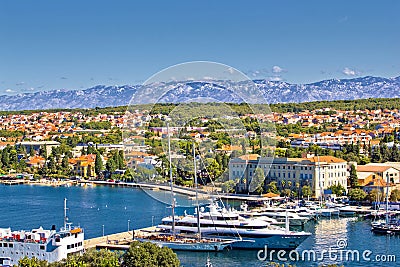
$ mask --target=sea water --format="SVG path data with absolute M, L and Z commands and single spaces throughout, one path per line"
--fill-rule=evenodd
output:
M 135 229 L 146 227 L 160 223 L 163 217 L 170 215 L 170 193 L 162 191 L 147 193 L 140 189 L 127 187 L 95 186 L 91 187 L 87 186 L 56 187 L 31 185 L 0 185 L 0 228 L 6 228 L 11 227 L 12 230 L 28 230 L 41 226 L 48 229 L 54 224 L 58 228 L 63 225 L 64 215 L 64 198 L 67 198 L 68 214 L 69 221 L 84 228 L 85 232 L 85 238 L 91 238 L 103 235 L 103 229 L 105 235 Z M 370 231 L 370 221 L 356 218 L 333 218 L 307 223 L 304 230 L 314 233 L 299 246 L 295 253 L 281 252 L 279 260 L 275 251 L 271 256 L 275 262 L 291 264 L 301 267 L 316 266 L 324 264 L 337 263 L 346 266 L 400 266 L 400 240 L 399 236 L 375 235 Z M 183 266 L 204 266 L 208 256 L 214 266 L 265 266 L 266 262 L 262 261 L 265 256 L 265 251 L 242 251 L 234 250 L 215 253 L 183 252 L 176 252 Z M 177 214 L 193 213 L 193 201 L 184 196 L 174 195 L 178 206 L 176 210 Z M 269 262 L 271 255 L 270 250 L 266 248 L 268 255 L 265 260 Z

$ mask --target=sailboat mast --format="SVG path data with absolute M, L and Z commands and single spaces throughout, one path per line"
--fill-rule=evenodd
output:
M 387 175 L 387 179 L 386 184 L 387 182 L 386 189 L 386 224 L 390 223 L 389 222 L 388 206 L 389 194 L 389 182 L 390 182 L 389 178 L 389 174 L 387 172 L 386 177 Z
M 67 229 L 67 223 L 68 219 L 67 214 L 67 200 L 68 199 L 64 198 L 64 229 Z
M 168 142 L 168 146 L 169 164 L 169 173 L 170 177 L 171 195 L 171 201 L 172 219 L 172 233 L 175 238 L 175 202 L 173 186 L 172 164 L 171 157 L 171 145 L 170 140 L 169 123 L 167 123 L 167 128 Z
M 196 193 L 196 203 L 197 215 L 198 239 L 201 240 L 201 235 L 200 218 L 200 214 L 198 196 L 198 189 L 197 172 L 196 160 L 195 151 L 195 143 L 193 140 L 193 151 L 194 169 L 194 178 Z

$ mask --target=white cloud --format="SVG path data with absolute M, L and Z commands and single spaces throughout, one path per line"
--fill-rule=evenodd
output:
M 250 70 L 243 73 L 248 76 L 250 78 L 263 78 L 267 77 L 270 72 L 266 69 L 261 69 L 257 70 Z
M 342 71 L 342 73 L 348 76 L 354 76 L 358 73 L 356 71 L 347 67 L 345 67 Z
M 230 67 L 229 67 L 227 71 L 229 72 L 227 73 L 233 74 L 235 72 L 234 68 Z
M 11 89 L 6 89 L 7 94 L 8 93 L 10 93 L 15 92 Z
M 282 81 L 283 79 L 281 76 L 277 75 L 276 76 L 272 76 L 268 78 L 268 80 L 273 81 Z
M 273 66 L 272 68 L 272 72 L 275 73 L 280 73 L 284 71 L 284 69 L 278 66 Z

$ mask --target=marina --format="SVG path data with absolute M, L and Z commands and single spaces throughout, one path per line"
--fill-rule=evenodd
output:
M 60 208 L 64 197 L 68 198 L 69 213 L 75 224 L 85 229 L 85 236 L 84 247 L 106 247 L 123 248 L 125 242 L 129 242 L 132 237 L 132 230 L 135 230 L 135 236 L 141 231 L 151 231 L 156 228 L 148 228 L 152 223 L 154 227 L 159 224 L 164 217 L 169 216 L 170 212 L 166 205 L 153 199 L 142 190 L 128 187 L 114 187 L 106 186 L 84 187 L 79 186 L 65 187 L 34 186 L 28 185 L 10 186 L 0 185 L 0 200 L 4 204 L 0 208 L 0 212 L 9 216 L 0 216 L 0 228 L 12 227 L 14 229 L 33 229 L 41 226 L 45 229 L 50 229 L 52 224 L 62 225 L 63 212 Z M 335 246 L 338 240 L 346 240 L 348 249 L 356 249 L 362 251 L 368 249 L 372 250 L 375 254 L 394 254 L 400 257 L 400 240 L 398 236 L 392 235 L 377 235 L 371 232 L 371 220 L 365 220 L 361 212 L 357 217 L 322 218 L 317 221 L 310 221 L 305 224 L 304 230 L 313 234 L 300 245 L 295 251 L 313 250 L 320 251 Z M 235 252 L 227 251 L 209 254 L 214 266 L 241 266 L 245 263 L 254 266 L 265 266 L 265 264 L 257 259 L 257 251 L 247 251 L 235 250 Z M 177 251 L 178 256 L 184 266 L 203 266 L 207 257 L 207 252 L 193 252 Z M 194 213 L 193 202 L 184 196 L 176 195 L 177 202 L 182 204 L 186 202 L 186 206 L 177 207 L 177 215 L 182 216 L 186 210 L 190 213 Z M 357 262 L 348 262 L 345 266 L 355 267 L 368 266 L 394 266 L 387 263 Z M 296 266 L 301 267 L 318 266 L 307 262 L 295 262 Z M 340 263 L 340 261 L 326 258 L 319 263 Z M 367 208 L 354 207 L 365 213 Z M 24 211 L 20 212 L 23 206 Z M 12 222 L 8 219 L 12 217 Z

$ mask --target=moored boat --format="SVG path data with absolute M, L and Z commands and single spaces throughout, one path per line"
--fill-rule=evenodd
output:
M 201 231 L 205 237 L 218 237 L 239 239 L 231 244 L 233 249 L 262 249 L 266 247 L 277 249 L 294 249 L 302 243 L 307 238 L 312 234 L 303 231 L 301 232 L 289 231 L 289 221 L 286 219 L 286 228 L 279 227 L 270 225 L 266 222 L 256 218 L 245 218 L 239 215 L 237 212 L 220 208 L 215 202 L 208 206 L 209 211 L 200 213 L 200 219 Z M 196 216 L 191 215 L 187 215 L 181 218 L 176 218 L 175 230 L 180 233 L 190 233 L 195 234 L 198 230 Z M 162 223 L 157 227 L 167 232 L 172 230 L 172 216 L 162 218 Z
M 59 261 L 66 258 L 69 254 L 78 254 L 82 253 L 84 249 L 83 245 L 84 237 L 83 229 L 79 228 L 73 228 L 71 223 L 67 223 L 66 211 L 67 211 L 65 198 L 64 203 L 65 218 L 64 216 L 64 226 L 57 232 L 55 225 L 50 230 L 46 230 L 41 227 L 27 231 L 23 230 L 19 231 L 13 231 L 9 228 L 0 228 L 0 254 L 2 258 L 0 260 L 6 267 L 8 263 L 10 266 L 17 265 L 20 259 L 26 256 L 30 258 L 34 257 L 40 260 L 45 260 L 49 262 Z
M 176 250 L 199 251 L 220 251 L 232 245 L 237 239 L 225 239 L 217 238 L 203 237 L 200 225 L 199 210 L 197 182 L 197 176 L 195 151 L 195 147 L 193 142 L 194 177 L 196 192 L 196 197 L 197 231 L 191 235 L 177 235 L 176 228 L 176 221 L 180 219 L 175 216 L 174 208 L 175 210 L 175 201 L 174 196 L 171 159 L 170 160 L 170 176 L 172 203 L 171 208 L 172 212 L 171 221 L 171 228 L 169 233 L 162 233 L 156 232 L 144 237 L 137 238 L 138 241 L 145 242 L 150 242 L 162 247 L 167 247 Z M 168 133 L 168 147 L 170 151 L 170 139 Z M 167 125 L 167 131 L 169 131 L 169 127 Z M 172 154 L 169 152 L 169 158 Z

